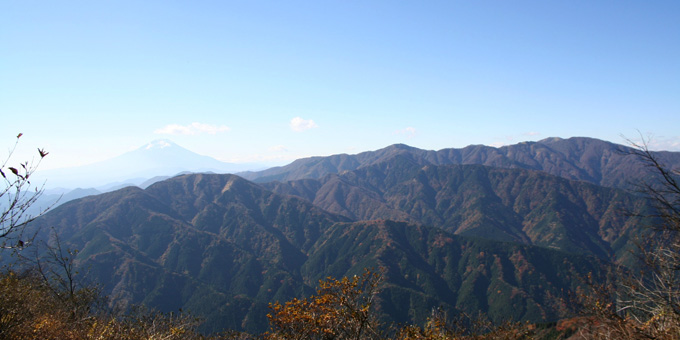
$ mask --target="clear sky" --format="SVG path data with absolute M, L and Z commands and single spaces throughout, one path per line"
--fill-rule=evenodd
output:
M 7 0 L 0 2 L 0 151 L 12 144 L 17 133 L 24 133 L 18 158 L 40 146 L 51 152 L 41 167 L 50 168 L 80 165 L 111 158 L 157 139 L 169 139 L 194 152 L 230 162 L 284 162 L 304 156 L 362 152 L 400 143 L 426 149 L 461 147 L 471 144 L 501 145 L 553 137 L 589 136 L 623 144 L 626 137 L 653 136 L 653 148 L 680 151 L 680 1 L 347 1 L 36 1 Z

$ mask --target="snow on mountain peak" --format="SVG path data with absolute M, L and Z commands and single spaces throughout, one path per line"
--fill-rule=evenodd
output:
M 173 144 L 171 141 L 163 139 L 164 140 L 157 140 L 153 141 L 145 146 L 146 151 L 147 150 L 154 149 L 162 149 L 167 147 L 171 147 Z

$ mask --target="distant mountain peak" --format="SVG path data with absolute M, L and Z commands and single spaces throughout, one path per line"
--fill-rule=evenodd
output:
M 393 144 L 392 147 L 397 148 L 411 149 L 414 148 L 406 144 L 400 143 L 395 143 L 397 144 Z
M 557 137 L 549 137 L 538 141 L 537 143 L 548 144 L 553 143 L 576 142 L 587 143 L 610 144 L 614 144 L 614 143 L 607 141 L 594 138 L 591 137 L 578 136 L 574 137 L 565 138 Z
M 40 174 L 48 179 L 52 186 L 68 188 L 83 187 L 101 187 L 113 183 L 118 184 L 131 184 L 144 183 L 149 178 L 172 176 L 182 172 L 204 172 L 223 173 L 247 170 L 251 165 L 246 164 L 242 165 L 222 162 L 214 158 L 193 152 L 167 139 L 158 139 L 146 144 L 142 145 L 136 149 L 110 159 L 75 168 L 49 170 Z
M 564 139 L 560 137 L 550 137 L 537 141 L 540 143 L 552 143 L 557 142 L 564 141 Z
M 171 141 L 167 139 L 159 139 L 151 142 L 142 147 L 142 148 L 146 150 L 157 149 L 163 149 L 169 147 L 176 146 L 176 144 Z
M 417 148 L 410 146 L 406 144 L 399 143 L 397 144 L 393 144 L 383 149 L 386 150 L 406 150 L 408 151 L 417 150 Z

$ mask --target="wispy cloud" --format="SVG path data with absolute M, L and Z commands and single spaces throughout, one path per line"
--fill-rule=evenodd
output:
M 395 131 L 395 134 L 404 135 L 408 136 L 406 137 L 408 138 L 412 138 L 414 137 L 416 133 L 416 129 L 413 127 L 406 127 L 406 128 L 399 130 Z
M 286 152 L 289 150 L 283 145 L 277 145 L 269 148 L 269 151 L 278 152 Z
M 499 140 L 490 144 L 488 145 L 492 147 L 498 148 L 509 145 L 515 142 L 516 138 L 516 137 L 511 135 L 507 135 L 502 137 L 497 137 L 494 139 Z
M 225 132 L 227 132 L 231 129 L 227 126 L 223 125 L 214 125 L 202 123 L 195 122 L 188 125 L 171 124 L 163 127 L 154 131 L 154 133 L 158 134 L 179 135 L 196 135 L 204 133 L 211 134 L 215 134 Z
M 662 151 L 660 150 L 667 151 L 680 151 L 680 135 L 675 137 L 667 138 L 649 138 L 648 145 L 649 149 L 653 150 Z
M 508 135 L 501 137 L 499 136 L 495 138 L 497 141 L 489 144 L 489 146 L 498 148 L 501 147 L 517 143 L 519 141 L 526 141 L 527 139 L 532 140 L 541 135 L 541 132 L 532 131 L 528 131 L 530 132 L 526 132 L 516 135 Z
M 294 117 L 290 122 L 290 127 L 293 131 L 300 132 L 314 128 L 318 128 L 318 125 L 312 120 L 306 120 L 300 117 Z

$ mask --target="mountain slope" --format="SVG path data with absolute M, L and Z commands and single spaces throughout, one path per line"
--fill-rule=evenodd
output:
M 399 154 L 383 162 L 338 175 L 328 175 L 320 179 L 267 183 L 263 185 L 275 192 L 304 198 L 325 210 L 357 220 L 387 219 L 407 221 L 438 227 L 456 234 L 549 247 L 572 253 L 592 254 L 605 259 L 625 256 L 631 230 L 636 230 L 642 224 L 639 218 L 623 216 L 625 212 L 645 208 L 645 201 L 621 190 L 605 188 L 581 182 L 570 181 L 540 172 L 520 169 L 503 169 L 474 165 L 422 166 L 408 154 Z
M 351 222 L 348 218 L 326 212 L 304 200 L 276 194 L 234 175 L 182 175 L 153 185 L 144 190 L 132 187 L 67 203 L 35 221 L 46 232 L 53 226 L 65 246 L 80 249 L 76 263 L 91 279 L 101 283 L 113 302 L 122 306 L 139 303 L 165 311 L 188 310 L 205 319 L 204 331 L 217 331 L 225 328 L 258 332 L 266 330 L 267 304 L 309 294 L 319 278 L 353 274 L 365 267 L 387 267 L 381 310 L 385 317 L 396 320 L 419 319 L 440 302 L 453 313 L 477 308 L 487 310 L 497 321 L 507 316 L 538 321 L 556 318 L 557 308 L 545 294 L 556 294 L 559 289 L 573 286 L 576 281 L 568 276 L 554 276 L 564 262 L 580 273 L 594 271 L 602 265 L 598 260 L 547 249 L 482 240 L 464 239 L 436 228 L 388 221 L 368 222 Z M 498 289 L 507 294 L 517 310 L 506 310 L 500 303 Z M 387 172 L 386 180 L 401 177 L 396 168 Z M 536 282 L 544 278 L 551 284 L 543 291 Z M 513 256 L 527 259 L 515 264 L 506 261 Z M 532 268 L 528 277 L 522 268 Z M 498 278 L 497 270 L 506 274 Z M 500 267 L 493 261 L 502 261 Z
M 635 156 L 630 154 L 632 149 L 624 146 L 591 138 L 576 137 L 568 139 L 550 138 L 535 142 L 526 142 L 498 148 L 480 145 L 473 145 L 460 149 L 444 149 L 437 151 L 423 150 L 399 144 L 375 151 L 365 152 L 355 155 L 337 155 L 325 157 L 315 157 L 298 160 L 288 165 L 257 172 L 239 173 L 243 177 L 260 183 L 272 181 L 288 181 L 308 178 L 317 179 L 329 174 L 336 174 L 376 164 L 397 155 L 408 157 L 420 165 L 475 164 L 504 168 L 518 168 L 542 171 L 568 179 L 584 181 L 603 186 L 622 188 L 630 188 L 632 183 L 645 177 L 646 172 L 645 165 Z M 671 168 L 680 168 L 680 152 L 654 152 L 655 156 Z
M 260 330 L 266 326 L 266 306 L 269 301 L 286 299 L 303 293 L 305 288 L 299 270 L 307 256 L 305 252 L 331 223 L 347 220 L 325 212 L 299 199 L 281 197 L 234 175 L 202 175 L 182 176 L 154 184 L 146 190 L 130 187 L 113 192 L 69 202 L 42 217 L 36 222 L 46 231 L 52 225 L 67 245 L 80 250 L 77 260 L 82 268 L 88 268 L 91 278 L 104 284 L 104 289 L 116 303 L 126 306 L 132 303 L 143 303 L 167 312 L 183 308 L 207 316 L 207 327 Z
M 424 322 L 433 308 L 442 308 L 453 315 L 459 312 L 465 312 L 471 315 L 482 312 L 496 322 L 512 319 L 516 320 L 549 321 L 558 318 L 568 291 L 573 291 L 589 271 L 596 274 L 603 271 L 604 264 L 591 257 L 568 254 L 544 248 L 460 237 L 452 235 L 439 229 L 399 222 L 381 220 L 348 224 L 336 224 L 318 241 L 303 268 L 303 274 L 313 280 L 330 276 L 338 277 L 359 274 L 365 267 L 384 268 L 385 284 L 379 296 L 378 307 L 390 322 Z

